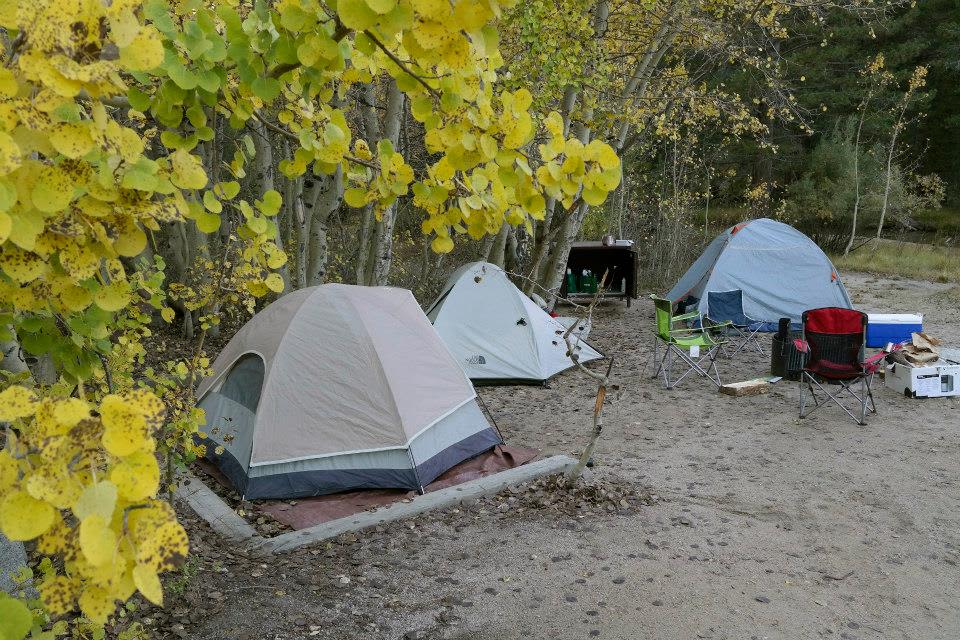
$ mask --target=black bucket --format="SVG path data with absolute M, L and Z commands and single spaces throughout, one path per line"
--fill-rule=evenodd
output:
M 789 331 L 789 319 L 781 319 L 778 332 L 773 336 L 771 352 L 771 375 L 790 380 L 799 380 L 801 371 L 805 365 L 807 357 L 805 353 L 799 351 L 794 343 L 795 339 L 802 338 L 802 330 Z

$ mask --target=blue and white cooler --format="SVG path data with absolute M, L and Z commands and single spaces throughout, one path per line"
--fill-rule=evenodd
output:
M 923 332 L 923 314 L 878 314 L 870 313 L 868 317 L 868 322 L 866 338 L 866 347 L 881 348 L 890 343 L 898 344 L 912 339 L 912 332 Z

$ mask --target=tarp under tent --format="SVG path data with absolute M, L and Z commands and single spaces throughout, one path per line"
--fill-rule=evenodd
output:
M 474 262 L 462 266 L 451 275 L 438 298 L 426 312 L 442 339 L 470 379 L 476 383 L 540 383 L 575 365 L 567 354 L 568 347 L 563 337 L 568 325 L 549 315 L 512 283 L 502 269 L 490 263 Z M 575 336 L 572 342 L 581 363 L 605 357 L 584 340 Z
M 200 383 L 197 392 L 206 415 L 207 455 L 246 499 L 305 497 L 353 489 L 400 488 L 419 490 L 452 466 L 503 443 L 477 405 L 474 388 L 437 335 L 409 290 L 329 284 L 288 293 L 254 316 L 225 347 L 213 364 L 214 373 Z
M 791 226 L 771 219 L 762 218 L 741 223 L 726 230 L 715 238 L 665 297 L 676 303 L 692 298 L 698 302 L 692 307 L 709 316 L 708 292 L 742 290 L 744 315 L 759 321 L 776 323 L 780 318 L 788 318 L 798 323 L 804 310 L 823 307 L 852 308 L 849 296 L 836 270 L 827 256 L 810 238 Z

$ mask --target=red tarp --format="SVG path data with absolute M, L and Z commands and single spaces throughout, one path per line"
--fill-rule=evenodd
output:
M 416 492 L 402 490 L 359 490 L 323 496 L 288 500 L 259 501 L 255 503 L 257 509 L 292 528 L 298 530 L 411 498 Z M 426 492 L 436 491 L 528 463 L 540 454 L 536 450 L 499 444 L 488 452 L 454 466 L 425 488 Z M 210 463 L 201 460 L 201 469 L 225 486 L 230 486 L 225 477 Z

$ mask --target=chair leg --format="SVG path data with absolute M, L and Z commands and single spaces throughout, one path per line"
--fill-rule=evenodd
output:
M 804 394 L 804 381 L 803 377 L 805 373 L 801 371 L 801 377 L 799 385 L 800 392 L 799 411 L 799 417 L 800 419 L 804 418 L 805 401 Z
M 710 366 L 707 368 L 706 373 L 707 377 L 717 385 L 719 389 L 722 385 L 719 372 L 717 365 L 717 359 L 720 353 L 720 350 L 724 343 L 721 344 L 714 347 L 707 354 L 710 360 Z M 709 375 L 712 369 L 714 376 Z
M 866 426 L 867 422 L 867 394 L 871 388 L 867 386 L 867 377 L 863 376 L 860 380 L 860 426 Z
M 644 370 L 645 371 L 652 368 L 654 371 L 651 378 L 656 378 L 659 372 L 657 367 L 658 361 L 659 341 L 658 337 L 654 335 L 651 353 L 651 356 Z

